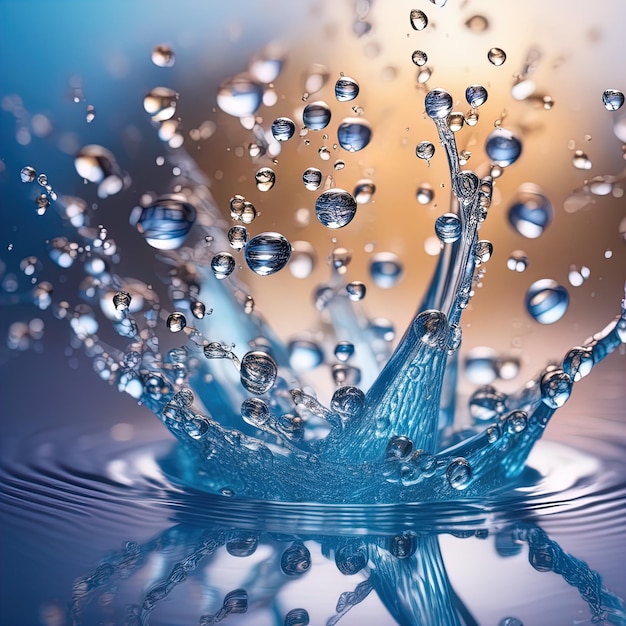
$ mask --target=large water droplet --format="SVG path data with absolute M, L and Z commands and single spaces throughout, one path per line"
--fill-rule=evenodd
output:
M 263 276 L 267 276 L 275 273 L 282 269 L 289 261 L 292 250 L 290 242 L 281 234 L 274 232 L 266 232 L 258 235 L 249 240 L 244 249 L 244 254 L 246 262 L 249 268 L 257 274 Z
M 425 98 L 425 111 L 428 116 L 433 119 L 441 119 L 446 117 L 452 112 L 453 102 L 451 95 L 447 91 L 437 88 L 430 91 Z
M 399 281 L 403 274 L 403 266 L 398 256 L 390 252 L 381 252 L 373 256 L 370 261 L 369 267 L 370 275 L 373 281 L 378 287 L 386 289 L 394 287 Z
M 344 149 L 350 152 L 360 151 L 368 145 L 371 139 L 372 131 L 368 122 L 361 118 L 347 118 L 342 121 L 337 130 L 337 134 L 339 145 Z
M 336 99 L 340 102 L 352 101 L 359 95 L 359 85 L 357 81 L 349 77 L 344 76 L 338 79 L 335 85 L 335 93 Z
M 152 247 L 163 250 L 172 250 L 181 246 L 194 223 L 196 218 L 196 210 L 192 205 L 184 201 L 182 197 L 174 194 L 170 194 L 159 198 L 152 204 L 146 207 L 137 206 L 131 212 L 129 221 Z
M 514 163 L 519 157 L 522 151 L 522 144 L 520 140 L 512 131 L 502 128 L 497 128 L 488 135 L 485 145 L 485 151 L 493 163 L 502 167 L 507 167 Z
M 127 292 L 123 291 L 119 291 L 114 294 L 113 299 L 113 305 L 117 311 L 123 311 L 128 309 L 130 305 L 131 301 L 131 295 Z
M 119 169 L 114 156 L 110 151 L 100 145 L 92 144 L 83 147 L 77 154 L 74 161 L 75 169 L 80 177 L 94 183 L 100 183 L 111 176 L 120 177 Z
M 305 126 L 311 130 L 320 130 L 326 128 L 330 122 L 331 116 L 331 110 L 325 102 L 321 101 L 316 101 L 306 105 L 303 112 L 303 122 Z
M 575 382 L 577 382 L 590 373 L 593 367 L 594 362 L 592 349 L 587 346 L 582 347 L 575 347 L 568 351 L 563 361 L 563 371 Z
M 336 390 L 333 395 L 331 401 L 331 409 L 334 411 L 347 418 L 353 418 L 359 416 L 365 405 L 365 395 L 359 388 L 349 385 L 345 385 Z
M 242 532 L 235 537 L 229 540 L 226 544 L 226 551 L 233 556 L 243 558 L 251 556 L 256 550 L 258 546 L 258 536 L 253 534 L 247 534 Z
M 410 22 L 411 26 L 414 30 L 419 31 L 424 30 L 428 24 L 428 18 L 426 14 L 420 10 L 414 9 L 410 11 Z
M 439 239 L 444 243 L 453 243 L 460 238 L 462 230 L 462 224 L 460 219 L 456 214 L 450 213 L 445 213 L 437 218 L 435 225 L 435 231 Z
M 276 119 L 272 122 L 271 131 L 273 136 L 276 141 L 284 142 L 292 138 L 295 132 L 295 123 L 289 118 L 285 117 L 281 117 Z
M 551 279 L 544 279 L 534 282 L 530 287 L 526 295 L 526 307 L 531 316 L 538 322 L 542 324 L 551 324 L 556 322 L 564 315 L 567 310 L 569 302 L 569 295 L 566 288 L 560 285 Z
M 624 94 L 620 91 L 615 89 L 608 89 L 603 92 L 602 96 L 602 100 L 604 105 L 607 110 L 611 111 L 615 111 L 619 109 L 623 106 L 625 98 Z
M 256 428 L 263 428 L 271 417 L 270 409 L 266 402 L 259 398 L 248 398 L 242 402 L 241 411 L 242 419 L 247 423 Z
M 317 219 L 325 226 L 332 229 L 342 228 L 352 221 L 356 213 L 357 204 L 353 196 L 348 192 L 342 189 L 334 188 L 324 192 L 317 198 L 315 207 Z
M 542 378 L 540 385 L 542 396 L 542 401 L 551 408 L 556 409 L 564 405 L 570 397 L 573 383 L 570 377 L 564 371 L 556 369 L 546 373 Z
M 264 352 L 258 351 L 250 351 L 242 358 L 241 362 L 240 375 L 241 383 L 246 390 L 254 394 L 260 395 L 266 392 L 274 385 L 277 374 L 277 366 L 273 358 Z
M 520 186 L 514 201 L 510 207 L 508 213 L 508 218 L 510 223 L 516 231 L 525 237 L 532 239 L 537 238 L 542 235 L 546 227 L 552 222 L 554 211 L 551 203 L 538 186 L 530 183 L 527 183 Z
M 153 121 L 162 122 L 170 119 L 175 115 L 177 103 L 179 97 L 177 92 L 167 87 L 155 87 L 145 96 L 143 104 L 145 111 L 150 115 Z
M 228 80 L 221 85 L 217 95 L 217 103 L 221 110 L 230 115 L 241 118 L 253 115 L 262 103 L 263 93 L 263 86 L 246 75 L 242 74 Z

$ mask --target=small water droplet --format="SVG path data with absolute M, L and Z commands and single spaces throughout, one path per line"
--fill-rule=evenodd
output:
M 322 173 L 319 169 L 310 167 L 306 169 L 303 174 L 302 179 L 306 189 L 310 191 L 315 191 L 320 187 L 322 179 Z
M 592 163 L 586 153 L 581 150 L 575 150 L 572 161 L 573 166 L 577 169 L 588 170 L 592 168 Z
M 248 240 L 248 234 L 247 230 L 245 226 L 239 225 L 235 225 L 229 229 L 228 234 L 228 239 L 230 244 L 232 248 L 238 251 L 244 248 Z
M 530 183 L 526 183 L 519 187 L 513 203 L 510 207 L 508 213 L 508 220 L 515 230 L 526 238 L 533 239 L 540 237 L 552 221 L 554 213 L 552 205 L 539 187 Z
M 222 280 L 229 276 L 234 270 L 236 266 L 236 262 L 233 256 L 227 252 L 221 252 L 214 255 L 211 261 L 211 268 L 215 276 L 218 280 Z
M 45 214 L 48 207 L 49 207 L 50 203 L 49 199 L 47 194 L 43 193 L 37 196 L 35 200 L 36 205 L 37 209 L 37 214 L 41 216 Z
M 229 554 L 236 557 L 243 558 L 251 556 L 256 550 L 258 546 L 258 536 L 254 534 L 249 534 L 242 532 L 235 537 L 229 540 L 226 544 L 226 549 Z
M 394 287 L 399 281 L 404 273 L 404 269 L 398 256 L 390 252 L 380 252 L 372 257 L 369 264 L 369 269 L 370 275 L 373 281 L 378 287 L 386 289 Z
M 624 94 L 620 91 L 615 89 L 608 89 L 603 92 L 602 96 L 602 100 L 604 105 L 607 110 L 611 111 L 615 111 L 619 109 L 623 106 L 625 98 Z
M 247 265 L 252 271 L 261 276 L 267 276 L 275 273 L 282 269 L 289 262 L 292 251 L 291 243 L 282 235 L 275 232 L 266 232 L 258 235 L 249 240 L 244 249 L 244 254 Z
M 507 268 L 512 271 L 519 272 L 523 272 L 527 269 L 529 261 L 528 257 L 524 251 L 519 250 L 512 251 L 507 260 Z
M 428 116 L 433 119 L 441 119 L 446 117 L 452 112 L 453 101 L 451 96 L 447 91 L 437 88 L 430 91 L 425 98 L 425 111 Z
M 527 414 L 523 411 L 517 410 L 509 414 L 506 418 L 506 427 L 507 431 L 511 434 L 518 434 L 522 432 L 526 429 L 527 425 L 528 418 Z
M 449 116 L 447 122 L 449 127 L 451 131 L 456 133 L 461 130 L 465 122 L 465 118 L 462 112 L 452 112 Z
M 542 324 L 551 324 L 560 320 L 567 310 L 569 302 L 569 295 L 566 289 L 551 279 L 542 279 L 533 283 L 528 290 L 526 297 L 526 307 L 530 315 L 538 322 Z
M 514 617 L 505 617 L 499 622 L 498 626 L 524 626 L 524 625 L 521 620 L 518 619 Z
M 347 362 L 354 353 L 355 349 L 354 345 L 347 341 L 341 341 L 337 343 L 334 352 L 334 354 L 337 359 L 342 362 Z
M 491 242 L 487 240 L 481 240 L 476 243 L 475 261 L 477 266 L 487 262 L 491 258 L 493 251 L 493 246 Z
M 280 566 L 283 573 L 289 576 L 299 576 L 308 571 L 311 566 L 311 556 L 309 551 L 302 543 L 295 543 L 282 553 Z
M 488 98 L 488 93 L 485 87 L 481 85 L 471 85 L 467 87 L 465 94 L 468 103 L 473 109 L 477 108 L 486 102 Z
M 306 91 L 302 99 L 306 101 L 310 95 L 319 91 L 324 87 L 330 76 L 330 72 L 327 66 L 318 63 L 314 63 L 309 66 L 305 81 L 304 90 Z
M 119 291 L 114 294 L 113 299 L 113 305 L 117 311 L 123 311 L 128 309 L 131 303 L 131 296 L 128 292 L 124 291 Z
M 457 490 L 463 490 L 468 487 L 472 479 L 472 471 L 469 462 L 463 458 L 458 458 L 451 462 L 446 471 L 446 477 L 451 487 Z
M 492 47 L 488 52 L 488 60 L 495 66 L 499 66 L 503 65 L 506 60 L 506 53 L 501 49 L 496 47 Z
M 342 76 L 342 77 L 338 79 L 335 85 L 335 93 L 336 99 L 340 102 L 352 101 L 359 95 L 359 85 L 357 81 L 349 77 Z
M 510 130 L 499 127 L 490 133 L 486 140 L 485 148 L 486 153 L 493 163 L 503 168 L 511 165 L 520 157 L 522 150 L 522 144 L 519 138 Z
M 324 355 L 319 345 L 314 341 L 302 339 L 297 339 L 289 342 L 287 349 L 288 349 L 290 365 L 295 369 L 301 371 L 306 371 L 311 370 L 319 366 L 324 361 Z
M 144 109 L 151 117 L 153 121 L 162 122 L 170 119 L 175 115 L 177 103 L 179 96 L 177 92 L 167 87 L 155 87 L 145 96 L 143 104 Z
M 356 213 L 357 204 L 353 196 L 348 192 L 342 189 L 334 188 L 324 192 L 317 198 L 315 208 L 317 217 L 321 224 L 332 229 L 336 229 L 344 227 L 351 222 Z
M 421 159 L 425 160 L 429 160 L 434 156 L 435 150 L 435 146 L 431 142 L 425 141 L 421 141 L 416 147 L 416 156 Z
M 578 269 L 575 265 L 571 265 L 569 269 L 568 278 L 569 281 L 572 286 L 577 287 L 581 286 L 590 276 L 590 271 L 588 267 L 584 266 L 579 267 Z
M 349 385 L 345 385 L 336 390 L 333 395 L 331 401 L 331 409 L 346 418 L 354 418 L 360 415 L 365 405 L 365 394 L 359 388 Z
M 295 123 L 289 118 L 285 117 L 281 117 L 276 119 L 272 122 L 271 131 L 273 136 L 276 141 L 283 142 L 292 138 L 295 132 Z
M 86 110 L 86 114 L 85 118 L 87 123 L 90 123 L 94 121 L 96 115 L 96 111 L 94 106 L 92 105 L 88 105 Z
M 425 65 L 428 61 L 428 57 L 426 53 L 420 50 L 415 50 L 412 54 L 412 61 L 416 66 L 421 67 Z
M 310 621 L 308 612 L 304 609 L 300 608 L 296 608 L 289 611 L 285 617 L 284 626 L 308 626 Z
M 31 183 L 35 180 L 36 176 L 36 170 L 30 166 L 26 166 L 21 169 L 20 174 L 21 181 L 24 183 Z
M 191 305 L 191 311 L 193 316 L 197 319 L 203 319 L 206 314 L 206 308 L 203 302 L 195 300 Z
M 168 317 L 166 323 L 168 329 L 173 333 L 179 332 L 183 330 L 186 326 L 186 318 L 182 313 L 178 312 L 172 312 Z
M 264 89 L 262 84 L 253 80 L 245 74 L 241 74 L 227 80 L 221 84 L 217 96 L 217 103 L 220 109 L 226 113 L 234 117 L 243 118 L 254 115 L 262 102 Z
M 331 111 L 327 104 L 322 101 L 316 101 L 306 105 L 303 112 L 303 122 L 306 128 L 313 130 L 321 130 L 327 127 L 331 118 Z
M 371 202 L 376 190 L 376 187 L 373 181 L 369 179 L 362 179 L 357 182 L 354 189 L 353 194 L 357 204 L 366 204 Z
M 551 408 L 557 409 L 564 405 L 570 397 L 573 383 L 570 377 L 563 371 L 558 369 L 550 371 L 543 375 L 540 385 L 542 396 L 542 401 Z
M 434 197 L 434 192 L 431 186 L 427 183 L 422 183 L 417 189 L 416 194 L 416 198 L 419 204 L 425 205 L 430 203 Z
M 480 33 L 486 31 L 489 27 L 489 23 L 486 17 L 479 15 L 474 15 L 466 20 L 465 24 L 468 29 L 475 33 Z
M 505 409 L 506 396 L 487 383 L 495 379 L 496 375 L 497 359 L 495 352 L 489 347 L 478 347 L 471 350 L 466 357 L 464 373 L 471 383 L 485 385 L 473 393 L 470 399 L 469 406 L 470 414 L 476 422 L 490 422 L 500 415 Z
M 258 190 L 262 192 L 266 192 L 272 189 L 275 183 L 276 179 L 275 172 L 271 168 L 267 167 L 263 167 L 258 170 L 255 175 L 256 186 Z
M 426 14 L 420 10 L 414 9 L 410 11 L 410 24 L 413 29 L 417 31 L 422 31 L 427 27 L 428 23 L 428 18 Z
M 456 214 L 450 213 L 445 213 L 437 218 L 435 225 L 435 232 L 440 241 L 444 243 L 453 243 L 460 238 L 462 231 L 462 224 L 460 219 Z
M 151 58 L 155 66 L 162 67 L 172 67 L 175 62 L 175 55 L 171 47 L 166 44 L 159 44 L 152 49 Z
M 355 301 L 360 301 L 365 297 L 366 293 L 366 285 L 359 281 L 352 281 L 346 285 L 346 291 L 350 300 Z

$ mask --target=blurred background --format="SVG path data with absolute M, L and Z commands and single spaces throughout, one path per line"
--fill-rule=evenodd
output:
M 369 316 L 391 318 L 400 336 L 420 302 L 436 263 L 433 222 L 450 207 L 450 182 L 445 156 L 438 143 L 434 124 L 423 114 L 426 91 L 440 86 L 454 95 L 454 109 L 466 113 L 465 87 L 479 82 L 490 92 L 476 126 L 465 126 L 456 136 L 459 148 L 471 153 L 466 166 L 483 175 L 490 171 L 483 144 L 496 123 L 520 133 L 523 156 L 497 180 L 492 207 L 479 235 L 495 245 L 482 283 L 463 318 L 463 354 L 480 345 L 520 360 L 520 373 L 513 381 L 499 381 L 504 389 L 512 389 L 608 323 L 618 313 L 626 277 L 624 171 L 626 108 L 611 113 L 602 105 L 602 92 L 608 88 L 625 90 L 626 4 L 620 0 L 605 0 L 601 6 L 564 0 L 498 4 L 484 0 L 450 0 L 442 9 L 425 0 L 410 2 L 243 0 L 224 3 L 183 0 L 169 6 L 144 1 L 0 0 L 0 321 L 0 394 L 3 438 L 14 447 L 38 432 L 94 421 L 109 428 L 114 441 L 117 423 L 130 425 L 123 436 L 139 439 L 160 428 L 149 412 L 97 379 L 87 358 L 70 346 L 68 324 L 31 305 L 32 278 L 20 269 L 20 261 L 33 254 L 42 262 L 34 279 L 52 281 L 56 294 L 75 299 L 79 269 L 58 270 L 48 258 L 47 240 L 71 233 L 52 204 L 44 216 L 37 215 L 35 201 L 39 186 L 20 183 L 20 170 L 27 164 L 44 173 L 56 193 L 83 197 L 117 244 L 121 260 L 118 273 L 150 282 L 157 271 L 153 251 L 127 222 L 130 211 L 146 191 L 164 192 L 172 180 L 172 168 L 158 158 L 185 149 L 205 174 L 218 207 L 228 218 L 228 201 L 235 193 L 247 196 L 260 213 L 248 232 L 279 231 L 292 240 L 311 242 L 318 262 L 307 279 L 295 278 L 287 268 L 271 277 L 257 277 L 243 265 L 235 275 L 250 286 L 257 307 L 285 340 L 320 326 L 311 291 L 329 277 L 328 255 L 339 245 L 353 252 L 345 279 L 364 281 L 368 290 L 362 305 Z M 281 145 L 280 154 L 250 157 L 251 130 L 218 107 L 217 94 L 223 81 L 248 70 L 252 59 L 277 54 L 285 64 L 255 115 L 266 130 L 276 117 L 287 116 L 296 121 L 296 137 Z M 580 406 L 592 412 L 596 397 L 611 400 L 616 422 L 623 416 L 625 360 L 623 353 L 613 355 L 574 391 L 573 399 L 548 437 L 581 437 Z M 305 189 L 300 176 L 307 167 L 318 167 L 335 185 L 351 191 L 363 177 L 374 181 L 376 192 L 346 229 L 330 231 L 317 222 L 313 208 L 318 194 Z M 104 199 L 75 173 L 74 156 L 87 143 L 109 148 L 131 181 L 123 191 Z M 554 218 L 541 237 L 529 240 L 511 226 L 507 214 L 519 187 L 526 182 L 538 185 L 554 207 Z M 570 303 L 566 314 L 552 326 L 540 325 L 527 314 L 523 300 L 530 284 L 547 277 L 568 288 Z M 3 578 L 15 581 L 1 587 L 5 595 L 27 583 L 63 594 L 46 572 L 39 581 L 18 553 L 26 538 L 10 520 L 3 534 Z M 158 128 L 143 109 L 143 97 L 155 86 L 168 86 L 180 94 L 176 112 L 183 145 L 173 149 L 158 137 Z M 307 100 L 325 100 L 333 111 L 329 128 L 298 137 L 308 80 L 319 73 L 318 88 Z M 358 113 L 371 124 L 372 143 L 354 155 L 336 146 L 339 121 Z M 369 260 L 378 252 L 394 252 L 401 260 L 404 275 L 393 289 L 379 288 L 369 277 Z M 10 350 L 7 340 L 12 323 L 41 319 L 22 349 Z M 333 86 L 342 73 L 359 81 L 361 93 L 354 102 L 336 102 Z M 273 190 L 258 192 L 253 174 L 262 166 L 272 166 L 277 176 Z M 173 67 L 159 67 L 150 59 L 154 46 L 168 44 L 176 55 Z M 521 274 L 506 267 L 513 250 L 524 250 L 530 262 Z M 430 164 L 415 157 L 415 146 L 425 140 L 434 142 L 437 151 Z M 424 31 L 413 30 L 408 19 L 411 9 L 422 9 L 430 20 Z M 523 100 L 511 90 L 522 75 L 535 84 Z M 506 62 L 496 67 L 487 58 L 493 46 L 506 51 Z M 415 194 L 426 185 L 434 192 L 432 202 L 421 204 Z M 601 196 L 584 186 L 595 177 L 605 177 Z M 411 59 L 415 49 L 427 52 L 428 63 L 418 68 Z M 576 150 L 587 155 L 589 170 L 575 167 Z M 585 266 L 589 275 L 579 286 L 575 275 Z M 468 394 L 474 386 L 464 378 L 461 392 Z

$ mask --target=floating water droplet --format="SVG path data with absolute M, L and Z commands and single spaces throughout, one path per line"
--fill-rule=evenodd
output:
M 414 9 L 410 11 L 410 24 L 413 29 L 417 31 L 422 31 L 427 27 L 428 23 L 428 18 L 426 14 L 420 10 Z
M 93 122 L 95 118 L 96 114 L 96 111 L 94 106 L 92 105 L 88 105 L 86 111 L 85 119 L 88 124 Z
M 353 196 L 348 192 L 342 189 L 334 188 L 324 192 L 317 198 L 315 208 L 317 217 L 321 224 L 332 229 L 336 229 L 344 227 L 351 222 L 356 213 L 357 205 Z
M 230 228 L 228 232 L 228 239 L 230 244 L 232 248 L 238 251 L 244 248 L 248 240 L 248 233 L 246 227 L 239 225 L 237 225 Z
M 271 416 L 270 410 L 266 402 L 259 398 L 248 398 L 241 404 L 241 411 L 242 419 L 247 423 L 256 428 L 263 428 L 269 420 Z
M 368 122 L 361 118 L 345 118 L 338 127 L 337 134 L 339 145 L 344 149 L 350 152 L 360 151 L 368 145 L 371 139 L 372 131 Z
M 586 153 L 581 150 L 575 150 L 572 161 L 573 166 L 577 169 L 588 170 L 592 168 L 592 163 Z
M 322 350 L 316 342 L 308 340 L 301 339 L 289 342 L 287 349 L 288 349 L 290 365 L 295 369 L 301 371 L 306 371 L 311 370 L 317 367 L 323 362 L 324 356 Z
M 360 301 L 365 297 L 366 293 L 366 285 L 359 281 L 352 281 L 346 285 L 346 291 L 350 300 L 355 301 Z
M 37 214 L 41 216 L 45 214 L 46 211 L 50 204 L 50 202 L 47 194 L 43 193 L 37 196 L 35 200 L 36 205 L 37 209 Z
M 243 74 L 234 77 L 222 83 L 217 95 L 217 103 L 220 109 L 229 115 L 240 118 L 254 115 L 262 102 L 264 87 L 258 82 L 253 80 L 248 76 Z
M 20 174 L 21 181 L 24 183 L 31 183 L 35 180 L 36 176 L 36 170 L 30 166 L 26 166 L 21 169 Z
M 458 458 L 451 462 L 446 471 L 446 477 L 451 487 L 457 490 L 463 490 L 468 487 L 472 479 L 472 470 L 468 461 L 463 458 Z
M 456 214 L 450 213 L 445 213 L 437 218 L 435 225 L 435 232 L 440 241 L 444 243 L 453 243 L 460 238 L 462 231 L 462 224 L 460 219 Z
M 166 323 L 168 329 L 173 333 L 179 332 L 183 330 L 186 326 L 186 318 L 182 313 L 178 312 L 172 312 L 168 317 Z
M 43 310 L 47 309 L 52 303 L 52 298 L 53 288 L 52 284 L 44 280 L 33 288 L 32 295 L 33 302 L 39 309 Z
M 343 76 L 336 81 L 335 88 L 335 93 L 336 99 L 340 102 L 352 101 L 359 95 L 359 85 L 357 81 L 349 77 Z
M 162 122 L 171 119 L 175 113 L 179 94 L 175 91 L 166 87 L 155 87 L 145 96 L 143 104 L 145 111 L 150 115 L 153 121 Z
M 321 184 L 322 178 L 322 173 L 319 169 L 310 167 L 306 169 L 303 174 L 302 179 L 304 183 L 306 189 L 310 191 L 314 191 L 318 189 Z
M 318 63 L 314 63 L 309 66 L 304 86 L 305 93 L 307 97 L 311 94 L 313 94 L 319 91 L 324 87 L 330 76 L 330 71 L 326 66 Z
M 266 232 L 258 235 L 249 240 L 244 249 L 244 254 L 247 265 L 255 273 L 262 276 L 267 276 L 275 273 L 282 269 L 289 261 L 292 250 L 291 243 L 282 235 L 275 232 Z
M 503 65 L 506 60 L 506 53 L 501 49 L 496 47 L 492 47 L 488 52 L 488 60 L 495 66 L 499 66 Z
M 447 1 L 448 0 L 430 0 L 431 3 L 438 7 L 443 7 L 446 5 Z
M 331 370 L 334 382 L 338 386 L 345 385 L 356 386 L 360 383 L 361 377 L 361 372 L 359 368 L 341 363 L 337 363 L 332 366 Z
M 325 102 L 321 101 L 316 101 L 306 105 L 303 112 L 303 122 L 306 127 L 311 130 L 320 130 L 327 127 L 331 118 L 331 110 Z
M 331 155 L 329 149 L 325 146 L 323 146 L 319 148 L 318 153 L 321 159 L 325 161 L 331 160 L 330 159 Z
M 422 85 L 426 83 L 431 77 L 433 71 L 431 67 L 423 67 L 418 71 L 416 79 L 418 84 Z
M 128 309 L 131 303 L 131 296 L 128 292 L 124 291 L 119 291 L 114 294 L 113 299 L 113 305 L 117 311 L 123 311 Z
M 529 261 L 528 257 L 524 251 L 519 250 L 512 251 L 507 260 L 507 268 L 512 271 L 519 272 L 523 272 L 527 269 Z
M 374 182 L 368 179 L 362 179 L 357 182 L 354 189 L 353 195 L 357 204 L 366 204 L 371 202 L 376 190 Z
M 258 351 L 250 351 L 241 359 L 240 377 L 241 383 L 244 388 L 251 393 L 259 395 L 263 394 L 269 390 L 275 383 L 277 375 L 277 366 L 273 358 L 264 352 Z
M 308 571 L 311 566 L 311 556 L 309 551 L 302 543 L 295 543 L 282 553 L 280 566 L 283 573 L 289 576 L 299 576 Z
M 608 89 L 603 92 L 602 96 L 602 100 L 604 105 L 607 110 L 611 111 L 615 111 L 619 109 L 623 106 L 625 100 L 625 96 L 621 91 L 614 89 Z
M 590 271 L 588 267 L 582 265 L 579 270 L 576 266 L 572 265 L 569 270 L 568 277 L 569 282 L 572 286 L 577 287 L 581 286 L 587 279 L 590 275 Z
M 485 347 L 475 347 L 466 354 L 464 370 L 465 375 L 473 384 L 485 385 L 493 381 L 497 376 L 497 355 L 491 348 Z
M 152 62 L 159 67 L 172 67 L 175 62 L 175 55 L 171 47 L 166 44 L 155 45 L 152 51 L 151 56 Z
M 429 160 L 434 156 L 435 150 L 435 146 L 431 142 L 425 141 L 421 141 L 416 147 L 416 156 L 421 159 L 425 160 Z
M 485 32 L 489 27 L 489 23 L 486 17 L 479 15 L 474 15 L 466 20 L 465 24 L 468 29 L 475 33 Z
M 150 246 L 162 250 L 170 250 L 178 248 L 182 245 L 196 219 L 196 211 L 194 207 L 183 199 L 183 197 L 175 194 L 169 194 L 159 198 L 152 204 L 146 207 L 138 206 L 131 211 L 129 222 L 143 237 Z
M 517 232 L 527 238 L 532 239 L 540 237 L 552 221 L 554 213 L 552 205 L 539 187 L 531 183 L 526 183 L 519 187 L 513 203 L 510 207 L 508 213 L 508 218 L 509 222 Z
M 526 307 L 530 315 L 538 322 L 542 324 L 551 324 L 560 320 L 567 310 L 569 302 L 569 295 L 565 287 L 560 285 L 551 279 L 543 279 L 533 283 L 528 290 L 526 297 Z
M 425 111 L 428 116 L 433 119 L 441 119 L 446 117 L 452 112 L 453 102 L 451 95 L 447 91 L 437 88 L 430 91 L 425 98 Z
M 281 117 L 276 119 L 272 122 L 271 131 L 273 136 L 276 141 L 283 142 L 292 138 L 296 130 L 295 123 L 289 118 L 285 117 Z
M 465 118 L 462 112 L 452 112 L 449 116 L 447 121 L 448 125 L 451 131 L 456 133 L 461 130 L 465 122 Z M 458 154 L 461 156 L 461 153 Z
M 215 276 L 218 280 L 222 280 L 229 276 L 234 270 L 236 266 L 236 262 L 233 256 L 227 252 L 221 252 L 214 255 L 211 261 L 211 268 Z
M 206 307 L 204 303 L 196 300 L 192 303 L 190 308 L 193 316 L 197 319 L 203 319 L 206 314 Z
M 310 621 L 308 612 L 304 609 L 300 608 L 296 608 L 289 611 L 285 617 L 284 626 L 308 626 Z
M 354 353 L 355 349 L 354 345 L 347 341 L 341 341 L 337 343 L 334 352 L 334 354 L 337 359 L 342 362 L 347 362 Z
M 486 153 L 493 163 L 501 167 L 507 167 L 514 163 L 519 157 L 522 151 L 522 144 L 519 138 L 511 131 L 500 127 L 491 132 L 486 141 L 485 146 Z
M 266 192 L 272 189 L 275 183 L 276 179 L 275 172 L 271 168 L 267 167 L 263 167 L 258 170 L 255 175 L 256 186 L 258 190 L 262 192 Z
M 422 183 L 417 189 L 416 194 L 416 198 L 419 204 L 425 205 L 430 203 L 434 197 L 434 192 L 431 186 L 427 183 Z
M 316 257 L 315 248 L 309 242 L 303 241 L 294 241 L 292 244 L 292 252 L 289 264 L 289 269 L 291 273 L 295 278 L 304 279 L 308 277 L 314 269 L 316 261 Z
M 344 274 L 347 270 L 348 266 L 352 260 L 352 251 L 342 247 L 338 247 L 333 249 L 330 257 L 330 261 L 333 267 L 337 270 L 339 274 Z
M 471 85 L 467 87 L 465 94 L 466 99 L 469 105 L 473 108 L 477 108 L 486 102 L 488 98 L 488 93 L 485 87 L 481 85 Z
M 345 385 L 336 390 L 333 395 L 331 401 L 331 409 L 346 418 L 354 418 L 360 415 L 365 405 L 365 394 L 359 388 L 349 385 Z
M 83 147 L 77 154 L 74 161 L 75 169 L 80 177 L 94 183 L 100 183 L 108 178 L 121 176 L 114 155 L 107 149 L 99 145 L 92 144 Z
M 421 67 L 425 65 L 428 61 L 428 57 L 426 53 L 420 50 L 415 50 L 412 54 L 412 61 L 416 66 Z
M 280 46 L 271 43 L 265 50 L 258 54 L 250 61 L 248 69 L 253 78 L 261 83 L 266 84 L 272 83 L 277 79 L 281 72 L 284 64 L 284 53 Z
M 370 275 L 373 281 L 378 287 L 386 289 L 394 287 L 399 281 L 403 275 L 404 269 L 398 256 L 390 252 L 381 252 L 373 256 L 370 261 L 369 266 Z

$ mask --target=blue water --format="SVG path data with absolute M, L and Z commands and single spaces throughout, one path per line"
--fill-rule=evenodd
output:
M 445 534 L 467 542 L 492 542 L 502 560 L 525 554 L 532 570 L 565 582 L 592 623 L 626 624 L 623 602 L 603 583 L 602 572 L 560 545 L 541 524 L 541 511 L 553 509 L 567 517 L 570 499 L 591 508 L 596 490 L 606 489 L 610 520 L 623 505 L 623 476 L 606 480 L 602 464 L 569 450 L 559 460 L 571 475 L 563 488 L 556 482 L 558 463 L 528 462 L 550 421 L 571 396 L 575 384 L 626 341 L 626 302 L 618 291 L 608 326 L 515 391 L 500 394 L 489 416 L 468 425 L 468 409 L 458 401 L 462 316 L 474 294 L 478 273 L 492 254 L 491 244 L 477 235 L 493 204 L 493 179 L 460 167 L 456 138 L 445 121 L 455 99 L 441 89 L 426 95 L 425 107 L 450 166 L 450 208 L 460 225 L 458 236 L 445 237 L 434 274 L 414 317 L 390 356 L 377 340 L 377 329 L 345 295 L 345 278 L 336 266 L 319 301 L 329 322 L 326 339 L 318 340 L 324 350 L 339 337 L 350 338 L 359 360 L 332 369 L 337 385 L 329 403 L 322 403 L 294 365 L 289 348 L 256 309 L 253 298 L 230 274 L 235 271 L 228 224 L 214 204 L 206 175 L 183 149 L 163 150 L 168 169 L 176 168 L 169 195 L 139 200 L 130 224 L 172 270 L 164 291 L 131 278 L 133 253 L 122 251 L 123 272 L 100 213 L 85 207 L 85 220 L 92 218 L 92 228 L 63 231 L 83 249 L 64 248 L 60 269 L 70 269 L 50 290 L 40 288 L 35 303 L 72 327 L 72 350 L 82 346 L 98 376 L 150 409 L 175 438 L 115 448 L 97 429 L 38 432 L 27 438 L 10 437 L 1 474 L 12 537 L 23 518 L 30 531 L 41 517 L 52 519 L 50 533 L 56 538 L 59 525 L 76 515 L 97 518 L 122 547 L 74 568 L 64 565 L 59 578 L 77 577 L 65 592 L 44 593 L 36 623 L 214 623 L 331 624 L 363 621 L 375 595 L 381 623 L 475 625 L 472 594 L 459 595 L 442 548 Z M 248 268 L 263 277 L 285 270 L 293 248 L 281 233 L 267 232 L 248 239 L 243 249 Z M 316 192 L 318 221 L 332 233 L 348 226 L 357 212 L 356 202 L 346 190 Z M 520 140 L 509 133 L 486 144 L 485 152 L 501 169 L 512 165 L 522 153 Z M 309 595 L 322 586 L 316 571 L 328 562 L 346 582 L 325 591 L 325 606 L 292 589 L 301 578 Z M 91 179 L 106 196 L 127 185 L 124 162 Z M 60 198 L 50 200 L 68 217 L 78 202 L 63 194 L 64 175 L 48 176 Z M 29 623 L 21 600 L 4 603 L 8 623 Z M 5 285 L 3 304 L 22 308 L 31 294 Z M 370 139 L 369 124 L 365 138 L 338 140 L 349 152 L 365 148 Z M 36 324 L 25 329 L 24 346 L 40 350 Z M 88 303 L 66 308 L 63 298 L 77 299 L 75 291 Z M 250 228 L 256 209 L 235 216 Z M 549 300 L 539 314 L 558 319 Z M 81 533 L 82 550 L 100 545 Z M 224 558 L 240 577 L 223 576 Z M 260 125 L 251 131 L 264 150 Z M 119 535 L 127 514 L 132 528 Z M 502 608 L 502 621 L 515 617 Z M 38 580 L 27 568 L 25 579 Z

